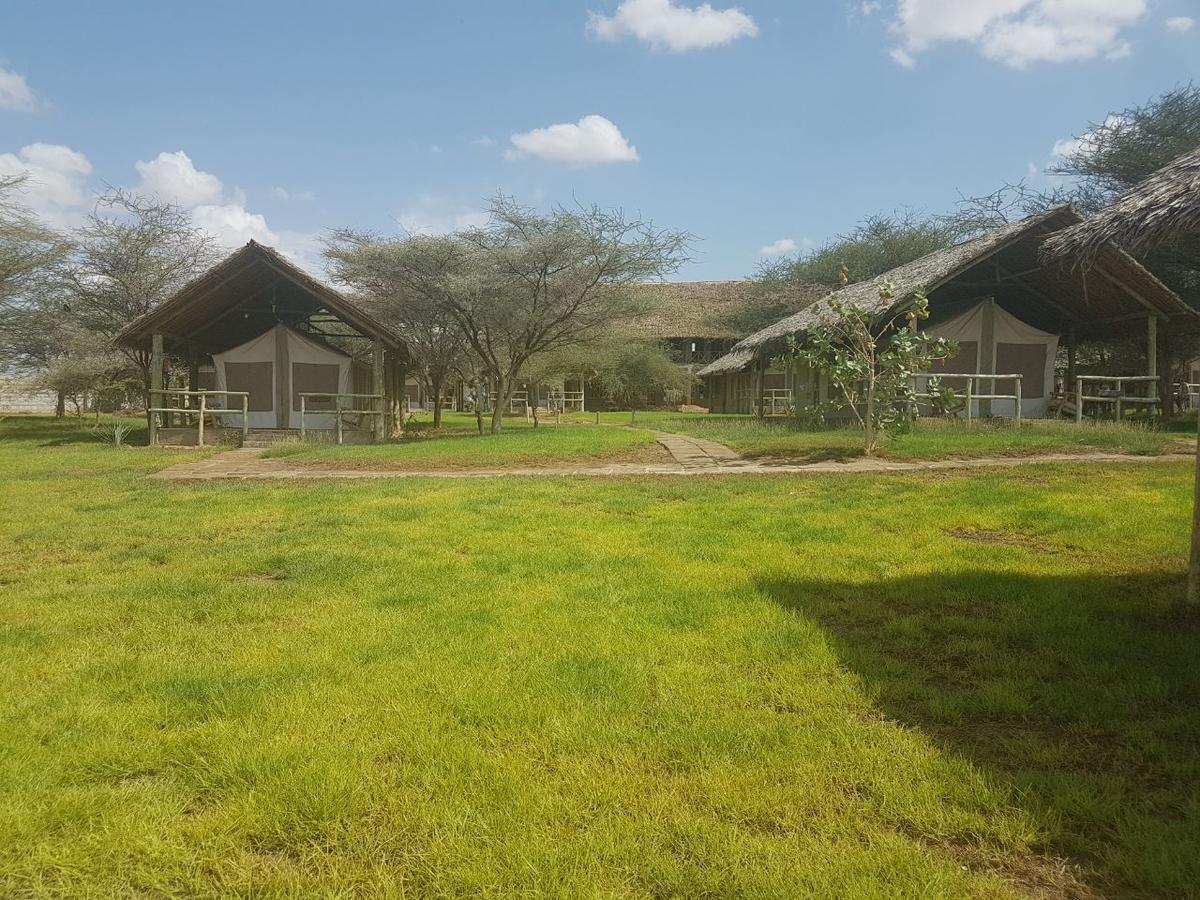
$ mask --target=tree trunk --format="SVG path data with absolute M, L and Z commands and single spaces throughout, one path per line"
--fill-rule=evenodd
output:
M 65 417 L 66 403 L 66 393 L 62 389 L 58 389 L 56 396 L 55 418 L 61 419 Z
M 439 375 L 435 376 L 431 374 L 429 378 L 430 386 L 433 396 L 433 428 L 437 429 L 441 428 L 442 422 L 443 396 L 444 376 Z
M 865 455 L 869 457 L 874 455 L 876 447 L 875 410 L 876 401 L 875 392 L 875 383 L 873 379 L 868 382 L 867 388 L 866 411 L 864 424 L 865 430 Z
M 504 411 L 510 401 L 511 387 L 510 380 L 504 375 L 496 378 L 496 397 L 491 416 L 490 432 L 495 435 L 501 432 Z

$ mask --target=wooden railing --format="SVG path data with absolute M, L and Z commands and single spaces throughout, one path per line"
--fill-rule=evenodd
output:
M 1160 381 L 1159 376 L 1090 376 L 1076 376 L 1075 394 L 1075 414 L 1077 423 L 1081 424 L 1084 417 L 1084 402 L 1114 405 L 1115 419 L 1120 422 L 1123 418 L 1123 408 L 1125 404 L 1149 405 L 1157 409 L 1162 403 L 1155 388 Z M 1125 392 L 1127 384 L 1145 384 L 1151 387 L 1150 395 L 1130 395 Z M 1087 383 L 1099 385 L 1092 395 L 1085 395 L 1084 390 Z
M 585 404 L 585 391 L 576 391 L 554 390 L 549 393 L 549 401 L 552 409 L 560 412 L 571 411 L 583 412 Z
M 929 381 L 966 380 L 966 387 L 962 392 L 952 391 L 954 397 L 965 401 L 965 413 L 968 423 L 972 421 L 974 402 L 984 400 L 1013 400 L 1015 407 L 1014 421 L 1019 425 L 1022 419 L 1022 403 L 1023 399 L 1022 374 L 964 373 L 938 373 L 915 376 L 913 381 L 924 381 L 927 388 Z M 1015 391 L 1011 394 L 996 393 L 995 381 L 1013 381 Z M 940 399 L 940 395 L 927 391 L 913 393 L 916 399 L 930 401 Z M 992 393 L 982 393 L 976 389 L 978 382 L 992 382 L 991 387 Z
M 789 389 L 768 389 L 763 392 L 761 401 L 762 415 L 767 416 L 787 416 L 793 411 L 793 392 Z
M 205 416 L 242 415 L 242 438 L 246 438 L 248 426 L 249 392 L 205 390 L 195 391 L 176 389 L 150 389 L 151 406 L 147 411 L 152 416 L 163 414 L 197 415 L 197 446 L 204 446 L 205 426 Z M 155 397 L 164 398 L 170 396 L 199 397 L 198 405 L 194 407 L 165 407 L 166 400 L 162 399 L 163 406 L 153 406 Z M 221 407 L 211 407 L 207 405 L 208 397 L 241 397 L 241 409 L 233 409 Z M 152 443 L 157 443 L 157 426 L 151 430 Z
M 344 434 L 343 415 L 355 415 L 376 417 L 385 415 L 383 404 L 384 397 L 380 394 L 303 392 L 298 394 L 300 405 L 300 440 L 306 439 L 306 417 L 313 415 L 335 415 L 336 442 L 340 445 L 344 443 Z M 341 406 L 342 399 L 353 400 L 365 399 L 376 403 L 375 408 L 367 409 L 346 408 Z M 334 409 L 318 410 L 307 409 L 307 401 L 314 398 L 334 402 Z

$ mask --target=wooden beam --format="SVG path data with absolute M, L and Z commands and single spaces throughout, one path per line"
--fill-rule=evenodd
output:
M 157 331 L 151 337 L 150 388 L 150 393 L 148 399 L 148 409 L 164 405 L 162 401 L 162 395 L 154 393 L 161 390 L 163 386 L 163 334 Z M 158 413 L 148 413 L 149 443 L 152 447 L 157 443 L 158 431 Z
M 1019 275 L 1007 276 L 1012 282 L 1028 293 L 1037 298 L 1072 322 L 1078 322 L 1082 321 L 1081 317 L 1074 313 L 1051 298 L 1044 292 L 1028 283 Z M 1001 273 L 1005 271 L 1001 266 L 1000 268 Z
M 1168 315 L 1157 307 L 1152 304 L 1134 290 L 1100 266 L 1096 266 L 1093 270 L 1103 278 L 1111 283 L 1134 299 L 1158 318 L 1167 319 Z
M 373 393 L 381 396 L 381 400 L 374 401 L 378 404 L 377 408 L 382 412 L 386 409 L 385 405 L 386 393 L 384 376 L 385 354 L 383 341 L 377 337 L 373 342 Z M 376 441 L 381 442 L 385 439 L 385 415 L 373 416 L 375 436 Z
M 1147 317 L 1147 341 L 1148 375 L 1154 376 L 1158 376 L 1158 329 L 1157 331 L 1158 320 L 1154 315 Z

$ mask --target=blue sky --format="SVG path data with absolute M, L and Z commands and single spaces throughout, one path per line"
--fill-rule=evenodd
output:
M 157 191 L 193 209 L 197 220 L 231 246 L 251 237 L 275 243 L 312 266 L 319 234 L 332 227 L 440 230 L 475 221 L 486 199 L 500 189 L 532 204 L 579 201 L 626 208 L 696 235 L 696 260 L 680 278 L 737 278 L 752 273 L 765 247 L 820 242 L 873 213 L 905 207 L 944 211 L 961 194 L 983 194 L 1050 164 L 1054 145 L 1109 113 L 1200 75 L 1200 4 L 1195 0 L 893 0 L 811 3 L 777 0 L 714 0 L 706 9 L 693 0 L 443 0 L 437 3 L 72 3 L 7 0 L 0 46 L 0 172 L 30 171 L 27 202 L 60 226 L 78 221 L 104 183 Z

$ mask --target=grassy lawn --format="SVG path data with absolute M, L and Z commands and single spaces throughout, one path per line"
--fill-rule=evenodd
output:
M 196 453 L 107 448 L 43 420 L 4 421 L 0 436 L 0 896 L 674 896 L 837 897 L 1200 896 L 1200 619 L 1171 605 L 1183 590 L 1192 477 L 1188 463 L 1129 466 L 1052 465 L 977 474 L 588 480 L 544 479 L 173 485 L 145 480 L 145 473 Z
M 618 462 L 670 462 L 670 457 L 657 444 L 651 432 L 571 423 L 556 425 L 553 417 L 536 428 L 522 417 L 506 418 L 501 435 L 478 435 L 473 415 L 446 413 L 441 431 L 432 429 L 430 414 L 419 414 L 401 440 L 379 445 L 342 445 L 315 442 L 281 444 L 270 449 L 266 455 L 326 468 L 389 469 L 423 471 L 505 467 L 582 465 Z
M 1150 455 L 1187 449 L 1196 429 L 1193 418 L 1190 431 L 1158 431 L 1135 425 L 1111 423 L 1086 423 L 1082 427 L 1066 421 L 1035 420 L 1026 422 L 1019 428 L 1009 423 L 966 423 L 962 420 L 920 420 L 910 433 L 898 436 L 883 445 L 880 456 L 895 459 L 934 459 L 1048 453 L 1085 453 L 1094 451 Z M 635 418 L 639 426 L 692 435 L 726 444 L 746 456 L 804 461 L 861 457 L 861 430 L 846 428 L 804 430 L 787 420 L 773 419 L 761 421 L 752 416 L 638 412 Z M 600 420 L 613 424 L 629 424 L 630 413 L 603 413 Z M 592 414 L 575 419 L 594 422 Z

